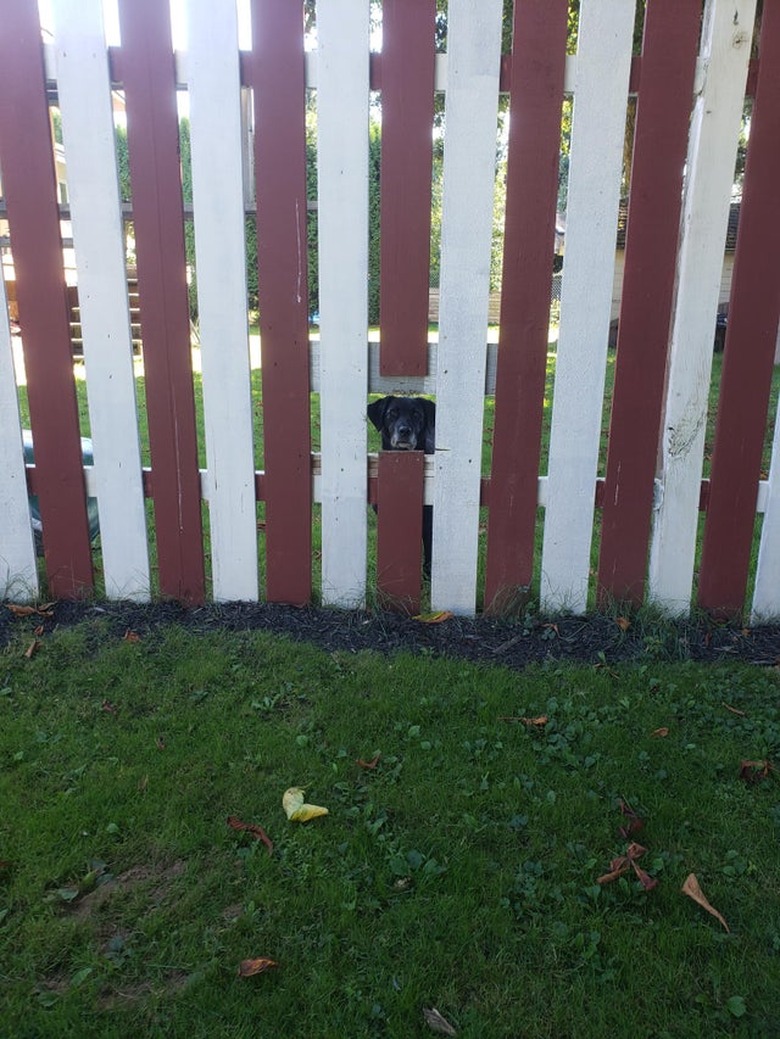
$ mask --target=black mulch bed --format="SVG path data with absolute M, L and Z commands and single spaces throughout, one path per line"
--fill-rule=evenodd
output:
M 61 602 L 51 607 L 53 616 L 19 616 L 0 606 L 0 646 L 6 645 L 15 632 L 24 637 L 42 637 L 54 630 L 83 622 L 100 621 L 102 629 L 122 638 L 129 630 L 146 639 L 173 623 L 194 632 L 265 630 L 334 651 L 421 652 L 519 668 L 531 663 L 555 660 L 604 665 L 630 661 L 667 660 L 691 660 L 715 663 L 737 660 L 763 666 L 780 666 L 780 626 L 760 626 L 750 629 L 716 623 L 706 618 L 670 624 L 633 623 L 627 627 L 609 616 L 562 617 L 550 622 L 539 618 L 511 621 L 488 618 L 452 618 L 435 625 L 388 612 L 341 611 L 328 608 L 301 608 L 255 603 L 212 604 L 189 608 L 170 602 L 152 604 Z

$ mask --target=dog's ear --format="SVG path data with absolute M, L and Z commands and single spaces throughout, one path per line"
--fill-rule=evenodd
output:
M 385 416 L 389 403 L 394 398 L 387 396 L 369 404 L 367 408 L 367 415 L 377 430 L 381 430 L 383 426 Z
M 433 431 L 435 428 L 435 421 L 436 407 L 435 402 L 422 398 L 418 401 L 422 406 L 424 411 L 427 428 Z

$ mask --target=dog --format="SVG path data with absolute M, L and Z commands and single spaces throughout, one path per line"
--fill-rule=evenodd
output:
M 403 451 L 423 450 L 426 454 L 433 454 L 435 450 L 435 403 L 423 398 L 387 396 L 368 405 L 367 416 L 381 434 L 382 450 Z M 433 507 L 426 505 L 423 512 L 422 536 L 423 544 L 423 573 L 426 579 L 430 578 L 432 555 Z

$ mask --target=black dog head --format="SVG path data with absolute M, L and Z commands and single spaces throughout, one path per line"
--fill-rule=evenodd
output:
M 384 450 L 422 450 L 432 455 L 434 449 L 435 427 L 435 404 L 423 398 L 387 396 L 368 405 L 367 412 L 369 418 L 382 435 L 382 446 Z

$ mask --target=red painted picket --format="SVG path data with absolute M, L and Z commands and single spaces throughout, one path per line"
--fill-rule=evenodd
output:
M 73 377 L 68 305 L 63 267 L 57 192 L 38 14 L 35 0 L 6 0 L 0 32 L 0 150 L 4 193 L 11 233 L 20 321 L 24 330 L 23 344 L 30 415 L 34 439 L 40 512 L 45 531 L 44 544 L 47 577 L 52 596 L 72 599 L 88 592 L 94 587 L 77 407 Z
M 421 548 L 423 497 L 424 454 L 420 452 L 382 452 L 379 457 L 379 467 L 377 497 L 378 512 L 377 563 L 377 588 L 381 604 L 411 614 L 419 612 L 421 587 Z
M 203 602 L 205 593 L 200 484 L 190 344 L 189 308 L 187 291 L 175 71 L 168 6 L 153 0 L 121 0 L 119 11 L 122 36 L 121 69 L 128 119 L 128 139 L 146 387 L 160 593 L 185 602 Z
M 780 321 L 780 265 L 767 259 L 766 244 L 780 242 L 780 203 L 777 191 L 780 167 L 780 6 L 765 5 L 761 35 L 759 68 L 751 124 L 730 303 L 698 594 L 700 605 L 715 612 L 733 615 L 741 611 L 745 598 L 756 513 L 756 503 L 778 325 Z
M 500 609 L 503 597 L 532 582 L 537 490 L 546 371 L 551 279 L 554 247 L 558 162 L 567 29 L 567 0 L 516 0 L 514 16 L 514 40 L 511 70 L 510 130 L 502 296 L 491 479 L 485 603 Z
M 258 230 L 259 305 L 262 354 L 266 505 L 266 592 L 270 601 L 303 604 L 311 598 L 311 524 L 312 510 L 310 442 L 306 162 L 305 141 L 305 73 L 303 35 L 303 8 L 300 0 L 252 0 L 253 49 L 244 62 L 249 84 L 254 90 L 256 120 L 255 143 L 255 178 Z
M 380 368 L 383 375 L 427 375 L 430 262 L 432 135 L 434 111 L 434 50 L 435 0 L 385 0 L 383 7 L 383 45 L 381 67 L 382 117 L 381 174 L 381 264 L 380 311 L 381 333 Z
M 643 599 L 659 432 L 661 419 L 681 204 L 682 186 L 701 11 L 701 0 L 656 0 L 647 7 L 636 121 L 624 273 L 602 521 L 598 578 L 599 598 L 641 603 Z

